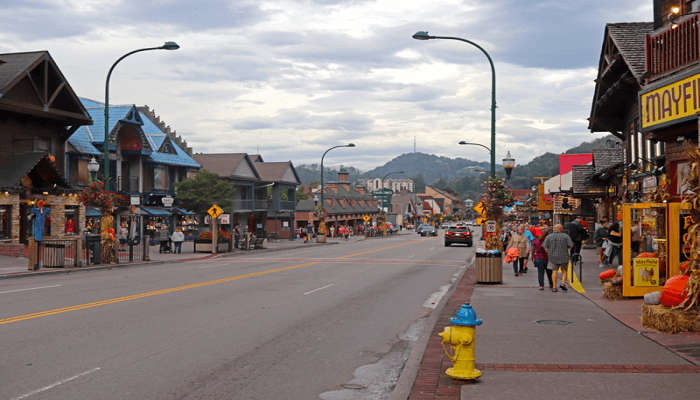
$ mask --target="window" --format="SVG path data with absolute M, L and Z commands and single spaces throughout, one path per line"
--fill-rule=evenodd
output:
M 153 168 L 154 174 L 154 189 L 163 190 L 167 188 L 167 182 L 166 169 L 163 167 L 159 167 L 157 166 Z
M 67 235 L 73 235 L 79 232 L 79 210 L 78 206 L 72 205 L 66 205 L 65 208 L 65 214 L 64 233 Z
M 0 239 L 11 239 L 11 232 L 12 220 L 11 207 L 13 206 L 8 205 L 0 206 Z

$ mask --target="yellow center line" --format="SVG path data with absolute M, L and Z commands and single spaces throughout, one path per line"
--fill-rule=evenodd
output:
M 82 310 L 96 307 L 150 297 L 193 289 L 250 278 L 281 272 L 298 269 L 317 264 L 321 261 L 314 261 L 305 263 L 239 275 L 208 281 L 140 293 L 82 304 L 66 307 L 47 310 L 39 312 L 14 316 L 0 319 L 0 325 L 2 325 L 74 311 Z M 412 241 L 363 252 L 343 256 L 338 258 L 348 258 L 366 254 L 378 252 L 406 245 L 412 244 L 419 241 Z

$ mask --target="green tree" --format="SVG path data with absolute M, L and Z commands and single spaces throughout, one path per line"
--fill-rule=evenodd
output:
M 302 186 L 300 186 L 296 191 L 296 199 L 297 201 L 301 200 L 305 200 L 309 198 L 308 194 L 304 191 L 304 187 Z
M 201 169 L 198 174 L 192 179 L 186 179 L 176 184 L 176 200 L 178 205 L 183 208 L 194 211 L 198 214 L 204 214 L 210 208 L 212 204 L 217 204 L 226 212 L 231 212 L 231 202 L 234 191 L 233 184 L 213 173 Z
M 417 176 L 413 178 L 414 182 L 415 193 L 424 193 L 426 184 L 425 181 L 423 174 L 418 174 Z

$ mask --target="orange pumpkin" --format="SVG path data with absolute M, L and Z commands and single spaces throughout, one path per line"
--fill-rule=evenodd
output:
M 689 276 L 685 275 L 677 275 L 667 280 L 661 295 L 660 301 L 664 306 L 673 307 L 678 305 L 684 300 L 687 295 L 686 288 Z
M 604 271 L 599 274 L 599 278 L 602 280 L 604 280 L 612 278 L 616 275 L 616 270 L 614 269 L 611 269 Z

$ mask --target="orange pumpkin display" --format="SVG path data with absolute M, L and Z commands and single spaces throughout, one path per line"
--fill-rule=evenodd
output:
M 679 305 L 684 300 L 687 295 L 686 288 L 689 276 L 685 275 L 677 275 L 667 280 L 663 289 L 660 300 L 661 304 L 665 306 L 672 307 Z
M 604 280 L 612 278 L 616 275 L 616 270 L 614 269 L 611 269 L 604 271 L 599 274 L 599 278 L 602 280 Z

